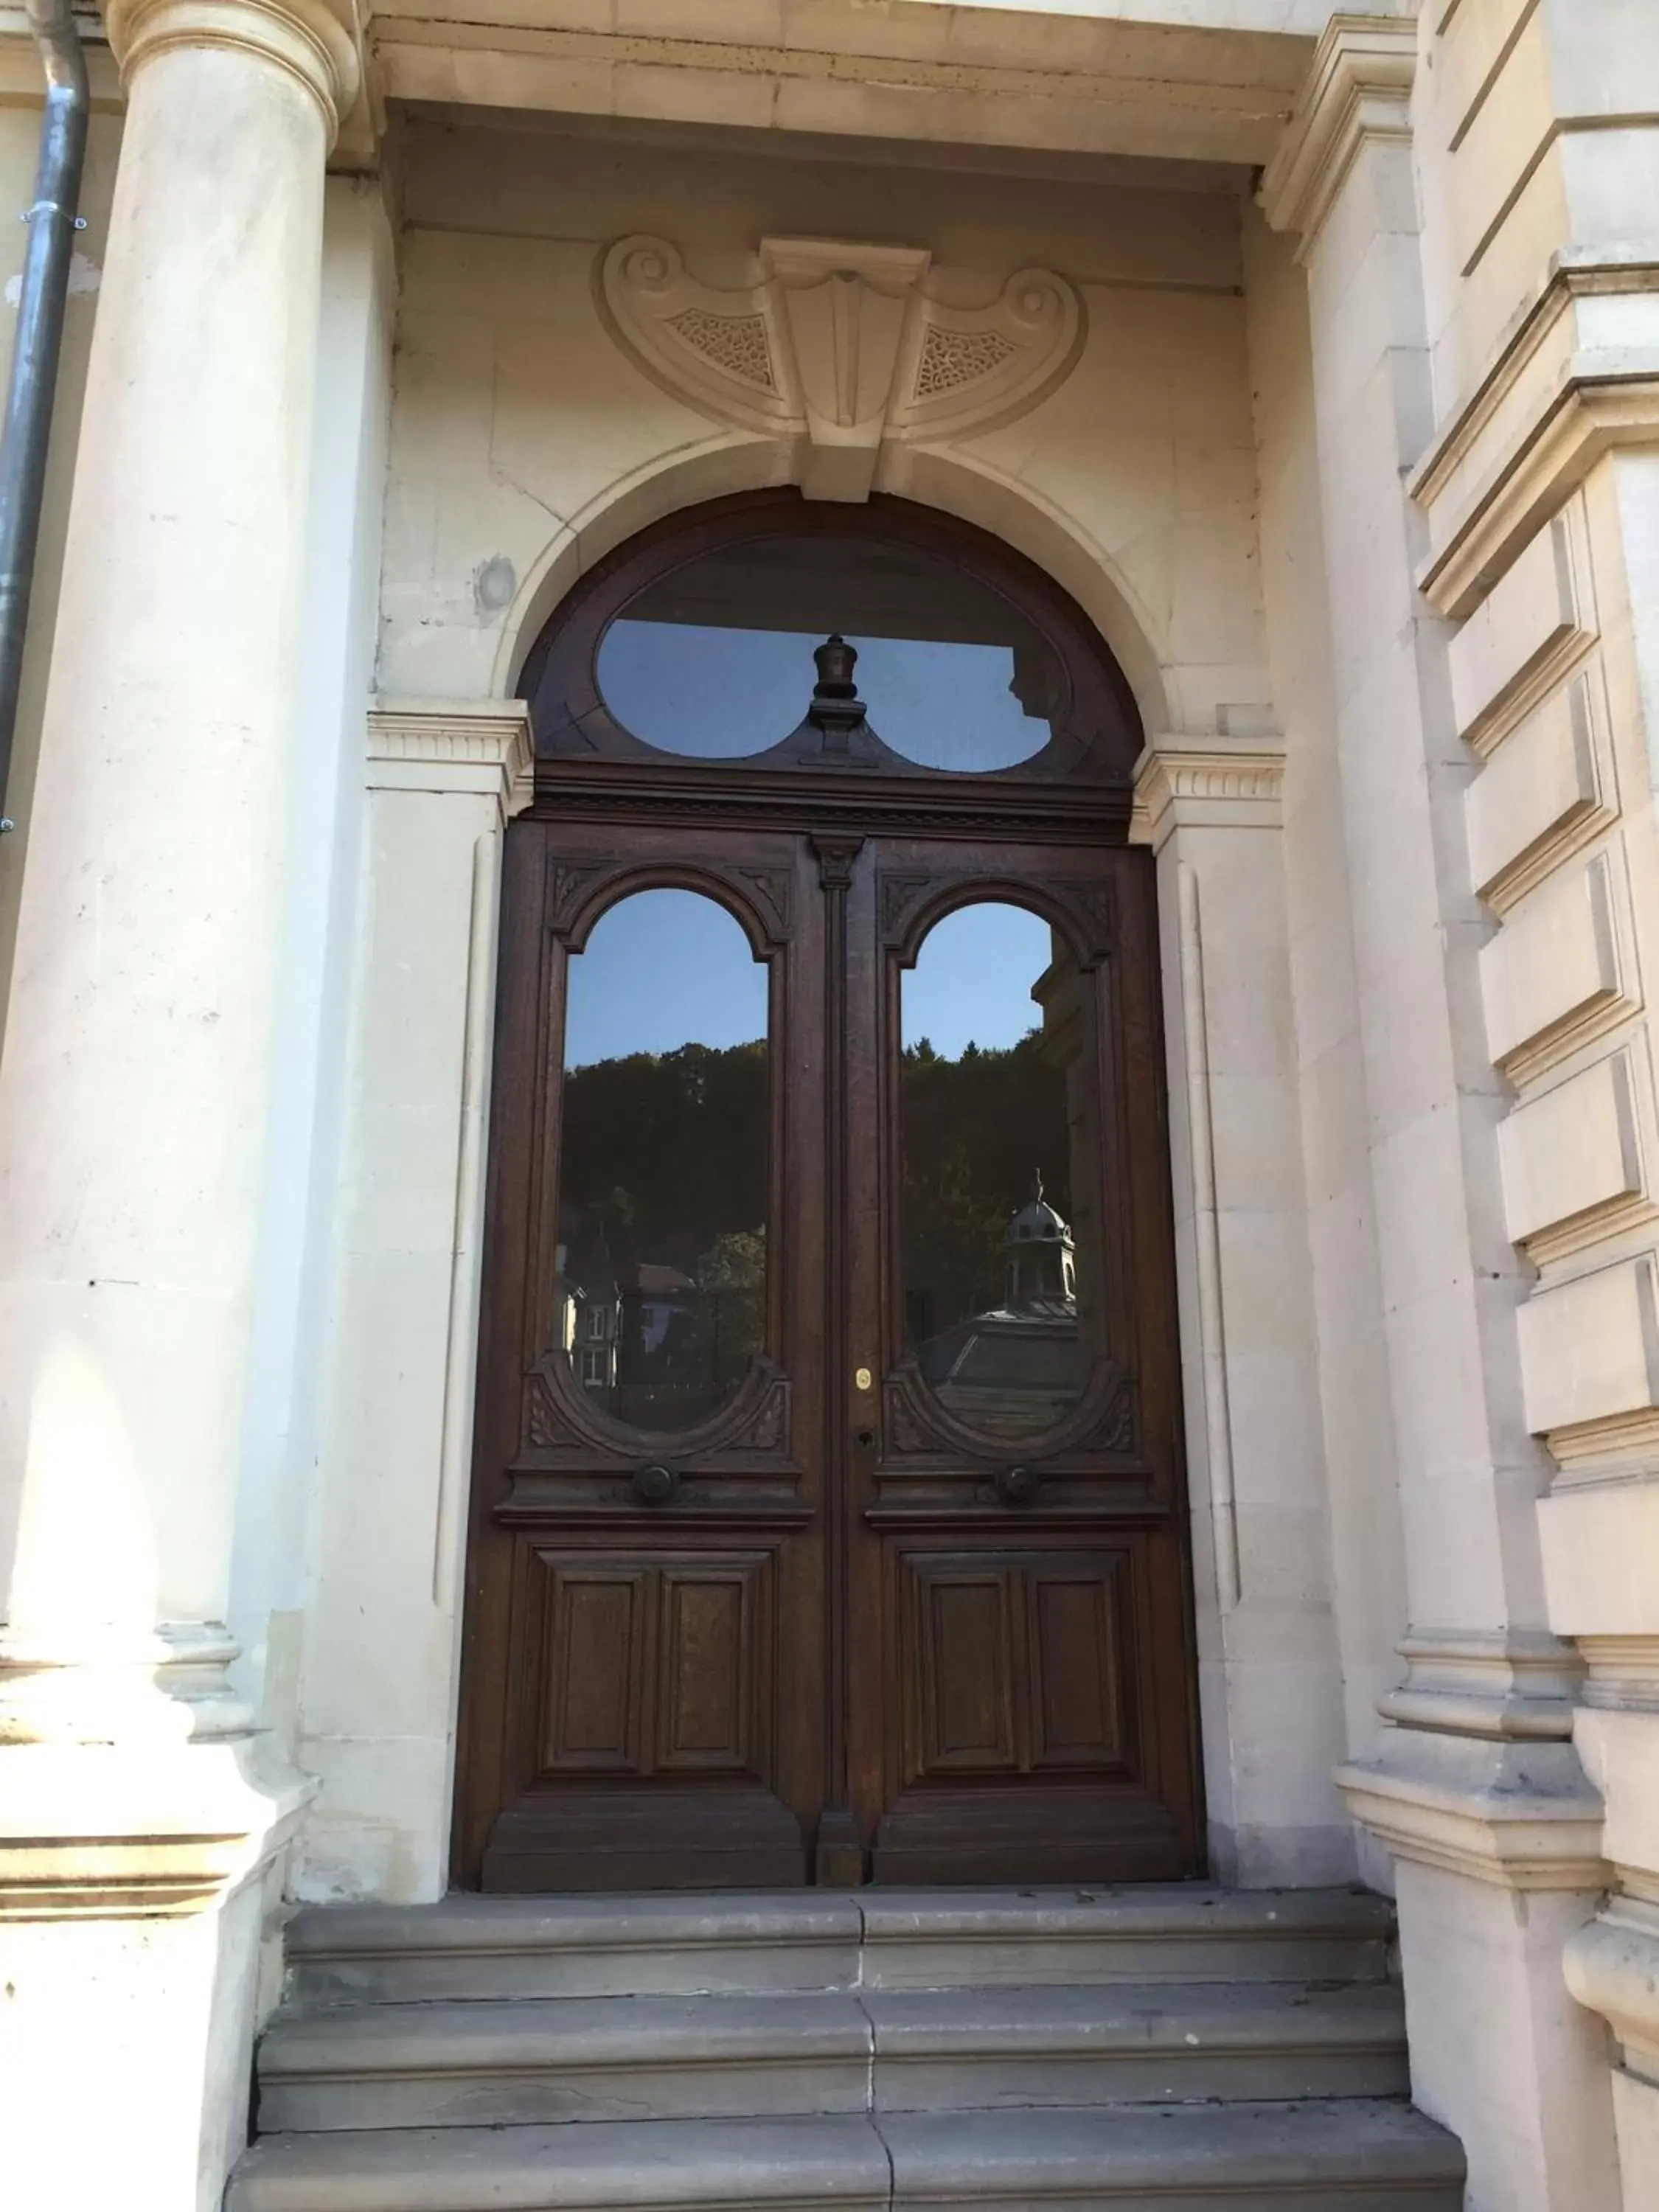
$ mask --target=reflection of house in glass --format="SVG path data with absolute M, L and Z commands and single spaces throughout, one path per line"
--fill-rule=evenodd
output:
M 1006 1293 L 1003 1306 L 977 1314 L 922 1343 L 916 1355 L 921 1372 L 944 1406 L 971 1428 L 1003 1435 L 1031 1436 L 1054 1425 L 1079 1403 L 1087 1378 L 1079 1324 L 1075 1249 L 1071 1227 L 1042 1198 L 1040 1176 L 1031 1200 L 1012 1217 L 1002 1243 L 1006 1257 Z
M 666 1431 L 685 1428 L 708 1417 L 726 1402 L 749 1365 L 759 1338 L 760 1284 L 702 1283 L 674 1267 L 642 1261 L 616 1268 L 600 1242 L 587 1252 L 579 1276 L 560 1248 L 558 1286 L 562 1343 L 576 1381 L 607 1413 L 635 1427 Z

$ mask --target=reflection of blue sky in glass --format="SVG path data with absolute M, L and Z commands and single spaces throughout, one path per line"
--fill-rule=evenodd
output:
M 712 900 L 692 891 L 657 890 L 634 894 L 607 911 L 592 928 L 584 951 L 569 962 L 565 1064 L 571 1068 L 636 1052 L 663 1054 L 691 1041 L 721 1048 L 765 1036 L 768 1025 L 768 970 L 753 960 L 747 938 L 734 919 Z
M 606 911 L 590 933 L 586 950 L 569 963 L 565 1065 L 574 1067 L 636 1052 L 665 1053 L 693 1041 L 720 1049 L 767 1035 L 769 981 L 737 921 L 713 901 L 695 892 L 664 889 L 635 893 Z M 998 902 L 961 908 L 936 925 L 924 943 L 916 967 L 902 979 L 902 1036 L 907 1046 L 926 1036 L 939 1054 L 955 1059 L 970 1040 L 984 1048 L 1009 1047 L 1041 1020 L 1030 990 L 1052 958 L 1049 925 L 1024 909 Z
M 1041 1021 L 1041 1012 L 1030 997 L 1031 988 L 1052 961 L 1052 942 L 1049 924 L 1024 909 L 1003 903 L 983 903 L 959 909 L 938 923 L 925 939 L 915 969 L 904 975 L 902 988 L 902 1041 L 907 1047 L 926 1037 L 942 1057 L 957 1059 L 969 1041 L 982 1048 L 1008 1048 Z
M 665 750 L 696 757 L 735 757 L 763 750 L 788 735 L 805 717 L 816 674 L 811 655 L 823 635 L 625 619 L 613 623 L 601 644 L 597 669 L 604 697 L 613 715 L 635 735 Z M 1009 687 L 1015 666 L 1008 646 L 857 637 L 857 680 L 873 728 L 894 750 L 922 765 L 960 770 L 989 771 L 1033 757 L 1049 742 L 1048 723 L 1025 714 Z

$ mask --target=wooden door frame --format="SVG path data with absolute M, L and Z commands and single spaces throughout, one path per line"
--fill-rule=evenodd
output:
M 1001 542 L 934 510 L 880 497 L 861 510 L 823 507 L 778 491 L 732 495 L 653 525 L 599 562 L 550 620 L 525 665 L 537 741 L 535 803 L 507 832 L 495 1049 L 498 1079 L 512 1040 L 537 1033 L 548 986 L 536 943 L 544 923 L 535 878 L 550 825 L 604 825 L 621 841 L 651 826 L 697 821 L 714 833 L 764 827 L 810 838 L 832 913 L 865 837 L 922 834 L 970 842 L 981 828 L 1052 848 L 1126 847 L 1141 732 L 1129 686 L 1088 618 L 1048 577 Z M 1037 761 L 981 776 L 945 776 L 890 759 L 876 773 L 827 775 L 796 763 L 785 782 L 769 764 L 693 762 L 655 752 L 610 720 L 592 673 L 603 627 L 650 574 L 739 535 L 763 536 L 778 527 L 854 535 L 890 534 L 968 567 L 1036 618 L 1061 655 L 1069 685 L 1066 726 Z M 497 1500 L 491 1493 L 507 1421 L 502 1345 L 520 1340 L 519 1321 L 501 1307 L 506 1277 L 525 1267 L 523 1196 L 528 1152 L 546 1147 L 546 1132 L 514 1126 L 514 1083 L 501 1079 L 493 1085 L 452 1854 L 454 1879 L 476 1882 L 489 1803 L 499 1805 L 505 1711 L 491 1702 L 491 1684 L 507 1682 L 507 1620 L 478 1574 Z M 1202 1861 L 1201 1784 L 1192 1583 L 1177 1380 L 1170 1417 L 1183 1678 L 1181 1689 L 1192 1870 Z M 831 1784 L 817 1870 L 821 1880 L 853 1880 L 859 1841 Z M 846 1357 L 836 1318 L 848 1311 L 845 1261 L 833 1248 L 844 1209 L 826 1206 L 826 1364 Z M 848 1674 L 830 1631 L 822 1691 L 832 1742 L 844 1745 Z M 1159 1199 L 1167 1250 L 1172 1372 L 1179 1377 L 1179 1349 L 1173 1334 L 1173 1201 L 1165 1133 Z M 1148 984 L 1152 1025 L 1161 1020 L 1150 854 L 1146 909 L 1152 918 Z M 831 1386 L 826 1453 L 845 1452 L 845 1402 Z M 1152 1055 L 1159 1110 L 1167 1128 L 1161 1048 Z M 848 1529 L 825 1529 L 830 1552 L 854 1540 Z M 774 1150 L 775 1207 L 786 1164 Z M 832 1130 L 826 1154 L 833 1179 L 838 1139 Z M 659 878 L 681 883 L 690 872 L 679 866 Z M 650 869 L 633 868 L 631 886 L 642 887 Z

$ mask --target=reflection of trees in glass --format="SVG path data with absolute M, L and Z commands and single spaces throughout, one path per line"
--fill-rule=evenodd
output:
M 665 1054 L 633 1054 L 567 1072 L 563 1097 L 559 1234 L 568 1291 L 584 1313 L 605 1304 L 617 1314 L 614 1357 L 580 1378 L 622 1418 L 642 1426 L 671 1430 L 704 1418 L 729 1399 L 763 1340 L 769 1096 L 767 1044 L 760 1040 L 720 1050 L 692 1042 Z
M 1030 1194 L 1033 1174 L 1041 1173 L 1050 1204 L 1066 1218 L 1072 1215 L 1070 1145 L 1066 1077 L 1046 1054 L 1042 1031 L 1034 1030 L 1011 1048 L 982 1050 L 970 1043 L 955 1061 L 940 1057 L 926 1038 L 903 1051 L 901 1064 L 903 1176 L 902 1224 L 906 1340 L 912 1349 L 957 1322 L 1001 1304 L 1005 1292 L 1006 1237 L 1012 1215 Z

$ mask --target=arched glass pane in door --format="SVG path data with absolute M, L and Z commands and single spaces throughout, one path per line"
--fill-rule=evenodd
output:
M 894 752 L 918 766 L 974 774 L 1008 768 L 1038 755 L 1050 742 L 1064 679 L 1059 656 L 1030 617 L 990 585 L 918 545 L 859 537 L 793 534 L 752 538 L 720 547 L 663 574 L 630 600 L 607 629 L 598 652 L 597 682 L 610 713 L 636 737 L 666 752 L 702 758 L 751 757 L 781 743 L 802 721 L 814 684 L 813 650 L 835 633 L 857 651 L 856 678 L 872 728 Z
M 1057 933 L 1026 908 L 988 901 L 961 908 L 933 926 L 902 984 L 901 1246 L 905 1346 L 933 1395 L 953 1418 L 991 1439 L 1014 1440 L 1051 1430 L 1080 1405 L 1102 1351 L 1097 1105 L 1092 1074 L 1094 977 L 1081 974 Z
M 711 898 L 684 890 L 638 891 L 609 908 L 569 963 L 567 988 L 556 1262 L 559 1338 L 576 1382 L 598 1408 L 635 1428 L 669 1432 L 691 1428 L 729 1403 L 763 1346 L 764 1335 L 769 1091 L 767 975 L 735 920 Z

